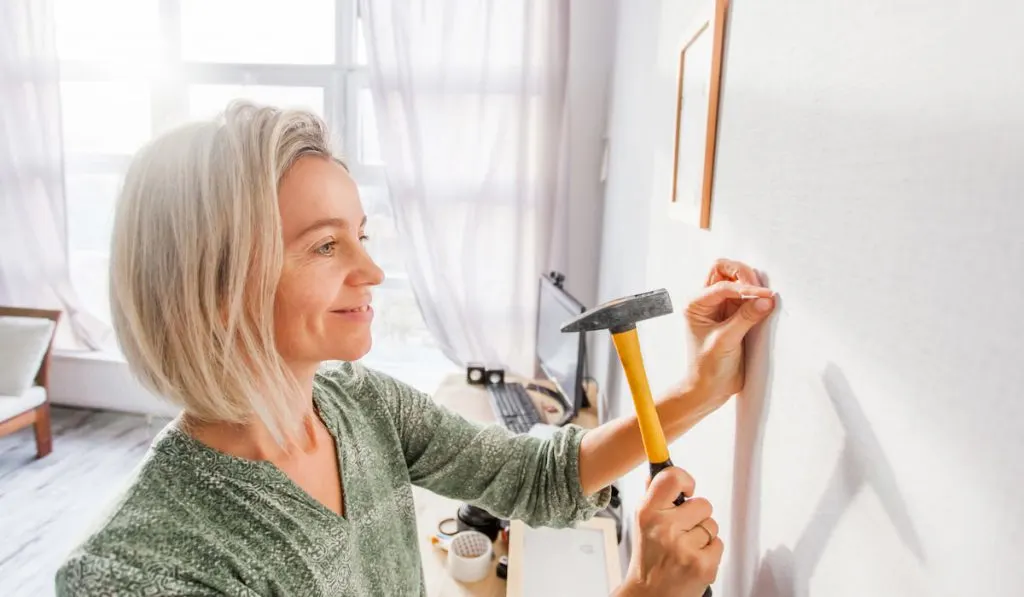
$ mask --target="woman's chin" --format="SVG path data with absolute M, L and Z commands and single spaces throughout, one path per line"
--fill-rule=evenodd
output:
M 338 360 L 351 362 L 360 360 L 368 354 L 372 346 L 372 339 L 368 332 L 365 337 L 349 338 L 343 343 L 334 345 L 328 352 L 329 356 L 322 360 Z

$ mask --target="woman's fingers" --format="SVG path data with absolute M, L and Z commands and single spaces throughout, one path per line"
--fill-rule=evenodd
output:
M 766 318 L 773 311 L 775 303 L 772 298 L 762 297 L 755 300 L 746 301 L 738 311 L 723 323 L 721 341 L 725 346 L 738 345 L 752 328 Z
M 692 495 L 695 488 L 694 479 L 685 471 L 677 467 L 672 466 L 664 469 L 651 480 L 644 502 L 641 509 L 652 512 L 674 508 L 673 503 L 680 493 L 688 496 Z
M 711 518 L 713 511 L 711 504 L 706 498 L 692 498 L 675 508 L 672 513 L 672 524 L 677 533 L 684 533 L 696 527 L 698 523 Z
M 716 306 L 725 300 L 730 299 L 740 299 L 750 297 L 770 297 L 774 295 L 774 290 L 757 285 L 748 284 L 737 282 L 719 282 L 705 289 L 703 293 L 695 300 L 698 302 Z
M 707 562 L 701 571 L 704 582 L 711 586 L 717 579 L 719 566 L 724 553 L 724 543 L 720 538 L 716 537 L 714 541 L 702 550 L 705 557 L 703 561 Z
M 719 259 L 714 264 L 708 278 L 706 286 L 710 286 L 721 281 L 737 281 L 744 284 L 753 285 L 760 285 L 759 277 L 753 269 L 744 263 L 727 259 Z
M 683 541 L 690 547 L 694 549 L 703 549 L 709 547 L 715 540 L 718 536 L 719 530 L 719 524 L 712 518 L 707 518 L 683 534 Z
M 706 288 L 703 293 L 690 303 L 688 310 L 694 313 L 704 315 L 716 312 L 723 303 L 729 300 L 740 300 L 748 298 L 770 298 L 775 295 L 772 290 L 760 286 L 740 283 L 723 281 Z
M 712 506 L 705 498 L 693 498 L 676 507 L 671 503 L 681 491 L 690 495 L 694 487 L 693 478 L 680 469 L 669 466 L 654 476 L 645 499 L 636 512 L 634 555 L 627 576 L 632 583 L 641 583 L 651 595 L 701 595 L 716 578 L 722 557 L 722 542 L 716 537 L 712 540 L 707 539 L 709 535 L 718 535 L 718 524 L 711 518 Z

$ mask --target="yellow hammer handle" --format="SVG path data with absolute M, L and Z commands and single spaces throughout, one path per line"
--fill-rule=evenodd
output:
M 664 434 L 652 396 L 642 357 L 637 330 L 634 329 L 611 335 L 630 387 L 646 454 L 650 463 L 660 463 L 669 461 L 669 453 Z
M 625 372 L 631 391 L 646 454 L 650 463 L 652 479 L 659 472 L 672 465 L 663 431 L 652 396 L 642 357 L 637 331 L 635 327 L 630 330 L 611 335 Z M 673 502 L 676 507 L 680 505 L 687 499 L 681 492 Z M 707 587 L 702 597 L 712 597 L 712 587 Z

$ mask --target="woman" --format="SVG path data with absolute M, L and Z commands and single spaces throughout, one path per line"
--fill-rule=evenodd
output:
M 59 595 L 284 595 L 409 596 L 424 594 L 411 491 L 412 483 L 534 525 L 565 525 L 590 517 L 608 501 L 608 485 L 644 459 L 636 419 L 615 420 L 587 433 L 571 425 L 545 441 L 467 422 L 406 385 L 352 363 L 370 350 L 371 290 L 384 276 L 365 251 L 365 218 L 355 185 L 343 164 L 331 156 L 325 124 L 309 113 L 235 104 L 219 121 L 190 125 L 160 137 L 138 154 L 129 170 L 116 215 L 111 261 L 111 286 L 115 330 L 132 369 L 149 388 L 182 406 L 183 412 L 154 443 L 131 486 L 100 527 L 66 562 L 56 577 Z M 741 342 L 744 334 L 772 308 L 771 294 L 742 263 L 719 262 L 705 292 L 686 312 L 701 349 L 691 379 L 661 401 L 659 411 L 669 439 L 679 436 L 742 387 Z M 670 503 L 679 492 L 693 493 L 693 479 L 673 468 L 656 478 L 638 515 L 641 530 L 622 595 L 699 595 L 714 578 L 723 549 L 708 502 L 698 498 L 674 509 Z M 740 304 L 741 295 L 765 298 Z

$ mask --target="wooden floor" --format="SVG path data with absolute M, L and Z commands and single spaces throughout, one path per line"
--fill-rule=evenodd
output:
M 167 419 L 155 419 L 148 423 L 144 416 L 54 407 L 51 412 L 54 436 L 53 454 L 36 461 L 34 439 L 31 428 L 0 438 L 0 597 L 47 597 L 54 595 L 53 580 L 54 573 L 68 553 L 81 539 L 126 481 L 145 453 L 152 439 L 166 423 Z

